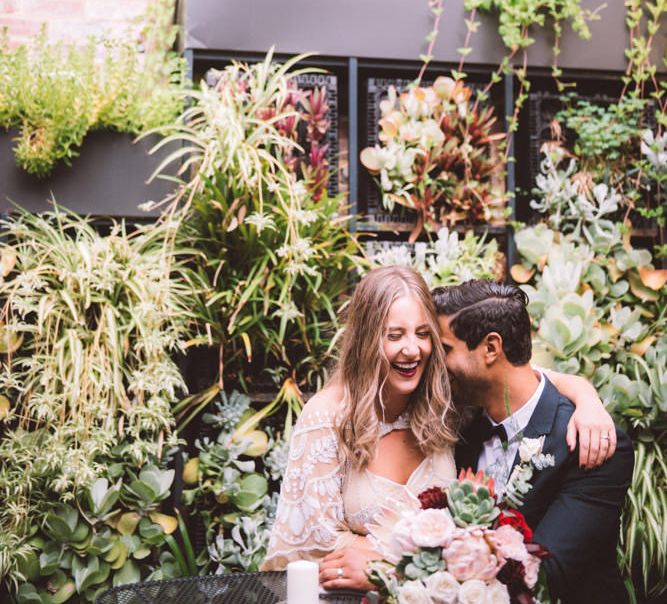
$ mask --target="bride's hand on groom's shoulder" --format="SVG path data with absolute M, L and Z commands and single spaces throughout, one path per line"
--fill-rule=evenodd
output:
M 373 549 L 365 538 L 357 537 L 354 542 L 350 545 L 330 553 L 320 563 L 319 579 L 321 586 L 325 589 L 344 589 L 369 590 L 373 588 L 366 573 L 368 561 L 381 559 L 381 555 Z
M 578 439 L 579 445 L 579 465 L 587 469 L 592 469 L 600 465 L 613 456 L 616 448 L 616 431 L 612 418 L 605 409 L 599 398 L 595 395 L 594 399 L 588 404 L 577 406 L 568 424 L 567 433 L 567 441 L 570 451 L 575 451 Z

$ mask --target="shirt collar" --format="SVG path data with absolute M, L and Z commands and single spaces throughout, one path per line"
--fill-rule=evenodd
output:
M 512 439 L 526 428 L 531 418 L 544 389 L 546 381 L 543 373 L 538 370 L 534 370 L 539 373 L 540 379 L 539 384 L 529 400 L 512 414 L 499 423 L 504 426 L 507 434 L 508 440 Z M 489 418 L 494 426 L 499 424 Z

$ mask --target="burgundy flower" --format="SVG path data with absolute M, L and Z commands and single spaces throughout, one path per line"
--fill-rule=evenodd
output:
M 525 569 L 523 563 L 509 558 L 497 575 L 496 579 L 507 586 L 509 594 L 513 601 L 517 600 L 521 602 L 533 602 L 532 592 L 526 584 L 525 577 Z
M 429 509 L 433 508 L 440 509 L 447 507 L 447 498 L 446 493 L 441 487 L 432 487 L 422 492 L 418 496 L 422 509 Z

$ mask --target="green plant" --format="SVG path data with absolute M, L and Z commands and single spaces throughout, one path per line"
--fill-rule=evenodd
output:
M 495 506 L 495 499 L 492 493 L 486 485 L 480 485 L 468 480 L 459 482 L 454 481 L 448 490 L 447 504 L 455 523 L 460 527 L 465 527 L 474 525 L 485 526 L 490 526 L 499 513 L 499 509 Z
M 108 471 L 104 463 L 116 442 L 121 444 L 113 463 L 120 458 L 139 467 L 160 456 L 165 443 L 174 442 L 172 406 L 185 386 L 172 355 L 184 350 L 193 334 L 190 307 L 195 292 L 187 264 L 193 253 L 174 242 L 174 225 L 164 222 L 127 233 L 125 224 L 113 225 L 107 237 L 97 233 L 88 220 L 59 210 L 39 216 L 21 210 L 3 222 L 6 238 L 2 256 L 4 278 L 0 284 L 2 353 L 5 358 L 0 376 L 1 389 L 12 402 L 0 442 L 0 498 L 8 503 L 0 509 L 0 539 L 12 549 L 0 549 L 0 576 L 15 576 L 17 559 L 24 553 L 32 527 L 44 519 L 55 499 L 72 506 L 92 484 Z M 155 511 L 169 489 L 162 474 L 143 469 L 124 490 L 144 510 Z
M 245 571 L 257 571 L 265 555 L 271 526 L 277 500 L 276 480 L 280 478 L 286 466 L 286 453 L 287 442 L 284 431 L 275 437 L 269 428 L 262 429 L 255 423 L 248 428 L 244 428 L 257 414 L 252 408 L 248 397 L 235 391 L 228 397 L 223 393 L 211 412 L 203 416 L 204 423 L 218 431 L 214 438 L 206 437 L 197 440 L 195 444 L 198 455 L 189 459 L 184 468 L 184 481 L 188 488 L 184 492 L 184 501 L 191 513 L 197 513 L 206 527 L 207 549 L 200 553 L 198 563 L 206 571 L 212 562 L 218 565 L 216 572 Z
M 325 127 L 322 93 L 303 96 L 306 106 L 301 110 L 291 78 L 304 71 L 292 69 L 301 56 L 278 66 L 269 53 L 264 61 L 255 65 L 235 63 L 219 73 L 214 88 L 202 83 L 201 90 L 192 92 L 192 104 L 174 126 L 159 130 L 167 135 L 162 144 L 181 140 L 185 145 L 167 158 L 159 169 L 180 158 L 190 175 L 171 201 L 170 212 L 178 211 L 184 235 L 201 251 L 205 261 L 199 264 L 201 278 L 210 283 L 211 291 L 196 311 L 220 351 L 220 376 L 246 388 L 266 375 L 265 368 L 272 366 L 276 383 L 290 377 L 300 384 L 316 384 L 322 377 L 338 328 L 336 312 L 349 285 L 350 274 L 361 264 L 357 244 L 347 228 L 349 218 L 339 199 L 329 197 L 322 185 L 323 149 L 317 139 Z M 303 156 L 293 134 L 300 120 L 312 131 L 308 157 Z
M 42 520 L 33 519 L 25 543 L 16 555 L 17 563 L 7 580 L 14 582 L 14 599 L 19 604 L 32 602 L 55 604 L 67 602 L 93 602 L 100 593 L 120 584 L 148 579 L 169 578 L 185 574 L 167 545 L 177 527 L 176 518 L 159 512 L 158 507 L 171 492 L 174 472 L 166 469 L 164 461 L 154 460 L 143 466 L 137 474 L 122 456 L 123 446 L 113 447 L 108 456 L 99 460 L 105 464 L 104 476 L 94 481 L 89 488 L 79 490 L 69 503 L 54 503 L 53 492 L 42 482 Z
M 592 212 L 592 201 L 583 194 L 570 169 L 559 171 L 548 157 L 544 164 L 544 179 L 537 190 L 542 199 L 534 204 L 563 233 L 557 233 L 544 224 L 517 231 L 515 240 L 523 264 L 513 267 L 512 275 L 524 284 L 530 299 L 529 309 L 535 328 L 534 359 L 539 364 L 589 376 L 609 410 L 636 441 L 637 457 L 632 487 L 622 520 L 620 557 L 627 574 L 638 577 L 634 588 L 640 593 L 656 595 L 665 592 L 664 570 L 667 564 L 667 552 L 664 546 L 664 528 L 667 521 L 667 501 L 660 486 L 664 483 L 664 435 L 667 428 L 667 333 L 664 326 L 667 313 L 667 270 L 653 268 L 651 252 L 632 247 L 627 229 L 603 218 L 613 210 L 613 203 L 603 210 L 609 189 L 597 198 L 602 203 Z M 591 184 L 592 191 L 601 185 Z
M 366 148 L 361 152 L 361 161 L 371 174 L 378 176 L 384 205 L 391 211 L 396 203 L 417 211 L 417 221 L 410 240 L 414 241 L 425 228 L 462 221 L 473 222 L 502 219 L 505 199 L 502 183 L 502 162 L 499 162 L 497 142 L 506 136 L 495 130 L 496 118 L 491 107 L 482 108 L 471 100 L 472 90 L 462 82 L 441 75 L 432 86 L 410 88 L 399 95 L 393 87 L 389 90 L 389 97 L 381 103 L 380 138 L 381 144 Z
M 171 51 L 177 30 L 172 24 L 174 0 L 160 0 L 152 4 L 145 18 L 147 23 L 141 33 L 141 40 L 99 40 L 93 37 L 82 47 L 60 43 L 49 43 L 44 33 L 24 45 L 10 50 L 6 34 L 0 37 L 0 125 L 6 128 L 20 128 L 15 151 L 18 164 L 27 171 L 40 177 L 48 175 L 58 161 L 63 160 L 67 163 L 76 156 L 86 134 L 93 129 L 109 129 L 136 134 L 172 120 L 181 109 L 184 84 L 184 61 Z
M 614 226 L 611 219 L 619 208 L 622 198 L 616 191 L 603 182 L 591 187 L 574 176 L 579 174 L 577 160 L 571 157 L 565 169 L 561 165 L 567 154 L 559 147 L 551 147 L 545 154 L 541 164 L 541 172 L 536 178 L 536 187 L 533 193 L 539 198 L 531 200 L 530 205 L 536 211 L 547 216 L 547 222 L 553 229 L 573 233 L 578 238 L 584 225 L 596 224 L 598 229 L 613 230 Z
M 472 231 L 467 231 L 462 241 L 457 232 L 451 232 L 445 227 L 438 231 L 436 239 L 428 242 L 415 242 L 412 249 L 405 245 L 385 248 L 369 244 L 368 254 L 370 259 L 371 266 L 396 265 L 412 267 L 422 275 L 430 287 L 455 285 L 473 278 L 502 280 L 504 273 L 504 256 L 498 249 L 497 240 L 486 241 L 486 236 L 477 237 Z

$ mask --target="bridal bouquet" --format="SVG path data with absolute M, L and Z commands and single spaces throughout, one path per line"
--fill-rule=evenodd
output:
M 546 557 L 546 551 L 532 542 L 532 533 L 521 513 L 510 507 L 506 499 L 500 504 L 496 504 L 493 481 L 481 472 L 475 475 L 469 469 L 447 488 L 434 487 L 419 494 L 421 509 L 398 512 L 386 509 L 369 529 L 371 536 L 384 559 L 369 564 L 370 580 L 378 588 L 377 594 L 368 598 L 388 604 L 498 604 L 516 601 L 523 603 L 533 602 L 533 589 L 537 582 L 541 557 Z M 523 463 L 524 477 L 515 472 L 514 477 L 522 482 L 525 491 L 525 471 L 531 463 Z M 517 493 L 516 484 L 511 492 Z

